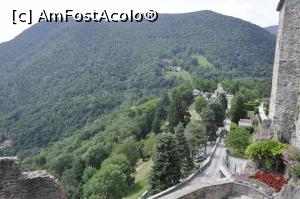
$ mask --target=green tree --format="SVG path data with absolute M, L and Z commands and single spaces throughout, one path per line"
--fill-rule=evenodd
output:
M 73 199 L 81 197 L 80 196 L 80 185 L 77 180 L 74 171 L 71 169 L 66 169 L 62 175 L 61 180 L 63 183 L 65 189 L 67 193 L 69 198 Z
M 75 177 L 77 181 L 78 182 L 82 181 L 81 180 L 82 175 L 85 168 L 85 161 L 80 158 L 76 158 L 73 162 L 72 168 L 72 172 L 73 172 Z
M 212 101 L 208 104 L 208 108 L 212 111 L 214 120 L 213 120 L 215 123 L 217 127 L 222 127 L 224 124 L 225 114 L 226 110 L 223 105 L 220 99 L 218 98 Z
M 221 93 L 219 97 L 218 98 L 220 101 L 222 105 L 224 110 L 226 111 L 228 103 L 226 96 L 224 93 Z
M 205 80 L 197 80 L 195 84 L 195 87 L 205 92 L 212 92 L 217 89 L 217 83 L 212 80 L 207 80 L 203 79 Z
M 129 188 L 133 182 L 132 174 L 134 169 L 130 164 L 125 155 L 113 155 L 113 156 L 104 161 L 100 169 L 88 182 L 84 184 L 83 189 L 83 194 L 84 198 L 93 199 L 101 198 L 106 199 L 120 199 L 128 192 Z
M 83 194 L 84 198 L 91 199 L 121 199 L 128 191 L 129 186 L 127 185 L 126 180 L 126 176 L 122 171 L 120 166 L 115 164 L 111 165 L 109 165 L 101 167 L 101 168 L 83 187 Z
M 116 145 L 114 149 L 113 150 L 113 154 L 124 154 L 127 158 L 131 165 L 133 166 L 135 165 L 137 160 L 140 158 L 139 147 L 137 141 L 132 137 L 128 138 L 123 142 L 123 143 Z
M 179 123 L 183 123 L 183 124 L 185 127 L 190 120 L 190 115 L 188 111 L 186 106 L 183 104 L 181 96 L 178 90 L 176 90 L 172 92 L 172 97 L 171 104 L 169 110 L 169 121 L 171 129 L 172 131 Z
M 155 112 L 153 121 L 152 126 L 152 131 L 157 134 L 158 133 L 160 132 L 161 122 L 161 115 L 159 110 L 155 110 L 157 111 Z
M 207 136 L 208 136 L 208 141 L 213 142 L 211 141 L 215 141 L 217 137 L 216 132 L 218 129 L 217 123 L 216 120 L 214 111 L 209 107 L 206 107 L 202 112 L 201 116 L 201 120 L 205 128 Z
M 93 146 L 89 147 L 85 154 L 84 153 L 82 159 L 84 159 L 87 165 L 87 166 L 91 166 L 95 168 L 100 168 L 102 161 L 106 159 L 108 156 L 108 155 L 107 151 L 103 145 L 95 145 L 97 146 Z
M 142 153 L 144 158 L 147 159 L 151 157 L 153 153 L 155 145 L 157 140 L 157 136 L 156 135 L 152 133 L 152 134 L 147 135 L 146 139 L 145 139 L 141 141 L 142 145 Z
M 51 160 L 49 167 L 51 168 L 49 169 L 53 171 L 58 175 L 62 175 L 63 172 L 67 169 L 71 168 L 72 166 L 72 156 L 67 154 L 68 155 L 62 154 L 64 155 L 61 155 L 57 157 L 52 161 Z
M 237 94 L 237 95 L 233 97 L 231 105 L 231 118 L 232 122 L 238 123 L 239 120 L 243 118 L 246 114 L 246 112 L 244 108 L 244 105 L 245 101 L 243 96 L 239 94 Z
M 196 100 L 195 104 L 195 108 L 198 113 L 201 114 L 201 112 L 208 104 L 207 100 L 203 97 L 201 96 L 199 96 Z
M 250 138 L 251 137 L 247 129 L 243 127 L 239 127 L 235 129 L 233 129 L 226 135 L 225 139 L 225 143 L 228 148 L 230 148 L 230 151 L 233 153 L 231 154 L 235 154 L 239 156 L 243 156 L 246 149 L 250 143 L 251 143 Z
M 259 141 L 252 144 L 248 146 L 245 152 L 251 159 L 258 162 L 260 167 L 268 169 L 273 169 L 277 170 L 279 168 L 276 168 L 279 162 L 282 155 L 283 150 L 287 148 L 289 144 L 284 144 L 279 142 L 275 140 L 262 140 L 264 141 Z
M 177 139 L 178 145 L 178 149 L 179 157 L 181 161 L 181 167 L 182 175 L 184 175 L 188 173 L 193 166 L 193 161 L 190 150 L 189 144 L 186 137 L 184 133 L 184 127 L 182 123 L 179 124 L 179 125 L 175 127 L 175 135 Z
M 153 166 L 149 177 L 150 189 L 151 194 L 154 194 L 166 189 L 178 183 L 180 179 L 181 173 L 181 161 L 179 157 L 178 144 L 176 136 L 170 133 L 164 133 L 159 136 L 157 142 L 155 152 L 153 156 Z
M 85 183 L 89 181 L 87 180 L 89 180 L 96 174 L 97 170 L 96 168 L 89 166 L 85 168 L 83 172 L 82 178 L 82 182 Z
M 203 149 L 204 147 L 204 152 L 206 155 L 206 150 L 208 138 L 206 130 L 204 126 L 200 121 L 195 121 L 197 122 L 192 122 L 187 125 L 185 133 L 188 141 L 190 145 L 191 150 L 193 155 L 195 155 L 198 153 L 198 149 Z

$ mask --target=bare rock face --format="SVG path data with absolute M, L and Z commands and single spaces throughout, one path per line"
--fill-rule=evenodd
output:
M 21 172 L 20 167 L 19 160 L 14 157 L 5 157 L 0 159 L 0 199 L 67 199 L 66 195 L 62 188 L 54 177 L 45 171 Z

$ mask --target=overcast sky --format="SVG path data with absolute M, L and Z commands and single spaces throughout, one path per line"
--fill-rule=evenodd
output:
M 13 25 L 12 21 L 12 16 L 13 10 L 24 11 L 31 9 L 33 10 L 33 15 L 38 14 L 43 10 L 50 12 L 62 12 L 67 9 L 73 9 L 74 11 L 87 12 L 91 12 L 95 10 L 100 11 L 104 9 L 108 11 L 121 11 L 126 12 L 132 9 L 133 10 L 143 12 L 152 9 L 160 13 L 180 13 L 204 10 L 212 10 L 224 14 L 240 18 L 246 20 L 263 27 L 278 24 L 278 14 L 275 10 L 279 0 L 104 0 L 57 0 L 50 0 L 46 1 L 32 0 L 7 0 L 3 2 L 0 8 L 0 24 L 1 28 L 0 35 L 0 42 L 4 42 L 13 38 L 25 29 L 29 27 L 28 25 L 22 24 Z

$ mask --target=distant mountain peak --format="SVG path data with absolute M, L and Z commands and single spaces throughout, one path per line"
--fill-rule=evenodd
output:
M 278 25 L 273 25 L 271 26 L 265 27 L 265 29 L 272 33 L 272 34 L 277 35 Z

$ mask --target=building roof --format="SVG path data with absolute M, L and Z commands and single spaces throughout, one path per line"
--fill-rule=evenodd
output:
M 249 119 L 241 119 L 238 121 L 238 125 L 240 126 L 251 127 L 252 125 L 252 121 Z
M 280 0 L 279 2 L 276 10 L 279 11 L 281 11 L 281 9 L 283 5 L 285 2 L 285 0 Z

